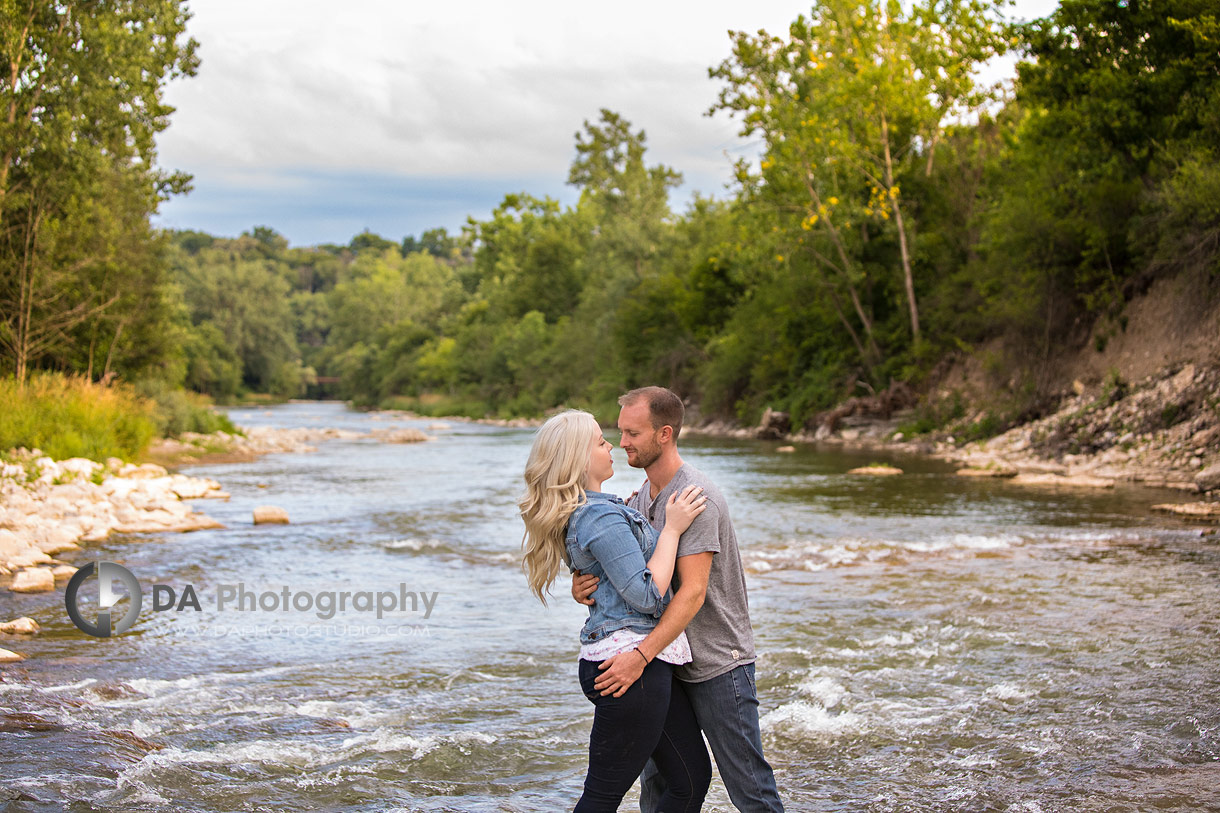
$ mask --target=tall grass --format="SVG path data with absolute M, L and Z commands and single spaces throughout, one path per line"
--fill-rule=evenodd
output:
M 54 373 L 34 373 L 23 385 L 12 377 L 0 379 L 0 452 L 19 447 L 36 448 L 56 459 L 82 457 L 102 461 L 111 456 L 129 460 L 141 456 L 157 432 L 153 403 L 125 385 L 100 386 L 84 378 Z
M 171 387 L 166 383 L 154 380 L 145 380 L 136 385 L 137 394 L 153 401 L 153 418 L 159 436 L 176 437 L 186 432 L 209 434 L 222 431 L 232 434 L 244 434 L 232 422 L 226 414 L 217 411 L 211 407 L 211 399 L 201 394 Z

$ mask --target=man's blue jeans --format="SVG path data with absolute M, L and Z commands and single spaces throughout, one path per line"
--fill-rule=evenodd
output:
M 732 802 L 742 813 L 782 813 L 783 807 L 779 797 L 772 769 L 763 756 L 758 711 L 754 664 L 745 664 L 710 680 L 698 683 L 674 682 L 687 694 L 699 724 L 709 743 L 718 768 Z M 650 759 L 641 775 L 641 812 L 660 813 L 659 802 L 665 792 L 664 781 Z

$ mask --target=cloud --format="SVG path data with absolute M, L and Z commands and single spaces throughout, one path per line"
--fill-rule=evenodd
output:
M 405 224 L 429 213 L 423 195 L 437 195 L 433 225 L 457 225 L 469 214 L 484 217 L 503 196 L 529 182 L 531 194 L 575 197 L 564 185 L 574 153 L 574 133 L 606 106 L 648 132 L 651 163 L 664 163 L 685 174 L 684 193 L 720 194 L 731 175 L 731 157 L 756 153 L 758 147 L 736 137 L 737 123 L 723 114 L 705 117 L 718 92 L 706 70 L 729 55 L 728 29 L 783 31 L 798 14 L 809 12 L 808 0 L 760 0 L 753 4 L 712 0 L 696 5 L 623 0 L 612 7 L 548 0 L 436 3 L 353 0 L 341 5 L 321 0 L 208 0 L 191 4 L 190 34 L 200 41 L 200 75 L 170 84 L 166 99 L 178 108 L 169 130 L 158 139 L 161 165 L 194 174 L 196 190 L 187 198 L 164 205 L 162 223 L 237 232 L 257 223 L 280 228 L 294 241 L 342 240 L 400 210 Z M 461 204 L 477 207 L 456 215 Z
M 156 223 L 165 228 L 202 230 L 216 235 L 235 236 L 256 226 L 269 226 L 289 239 L 293 245 L 344 244 L 366 229 L 395 241 L 440 226 L 457 234 L 471 213 L 484 218 L 502 201 L 506 193 L 525 191 L 540 197 L 547 194 L 548 179 L 535 177 L 484 179 L 401 176 L 392 174 L 304 169 L 277 170 L 215 172 L 197 178 L 195 192 L 163 204 Z M 566 206 L 575 203 L 576 191 L 552 185 L 550 194 Z

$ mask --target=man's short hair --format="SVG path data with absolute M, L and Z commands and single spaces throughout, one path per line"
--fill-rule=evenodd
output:
M 630 406 L 642 400 L 648 404 L 653 429 L 658 430 L 664 426 L 670 426 L 673 431 L 673 438 L 677 439 L 681 431 L 685 410 L 681 399 L 669 389 L 657 386 L 649 386 L 631 390 L 618 399 L 619 406 Z

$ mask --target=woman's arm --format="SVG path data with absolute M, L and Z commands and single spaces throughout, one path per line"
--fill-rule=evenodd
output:
M 706 507 L 706 497 L 701 494 L 702 487 L 695 485 L 687 487 L 681 494 L 672 494 L 666 506 L 666 523 L 659 537 L 657 545 L 652 556 L 648 562 L 648 567 L 651 571 L 653 580 L 659 592 L 663 594 L 668 591 L 672 579 L 680 536 Z
M 668 603 L 664 590 L 658 590 L 627 516 L 618 507 L 596 507 L 588 508 L 580 518 L 577 530 L 577 540 L 599 563 L 611 585 L 630 607 L 643 614 L 659 617 Z

